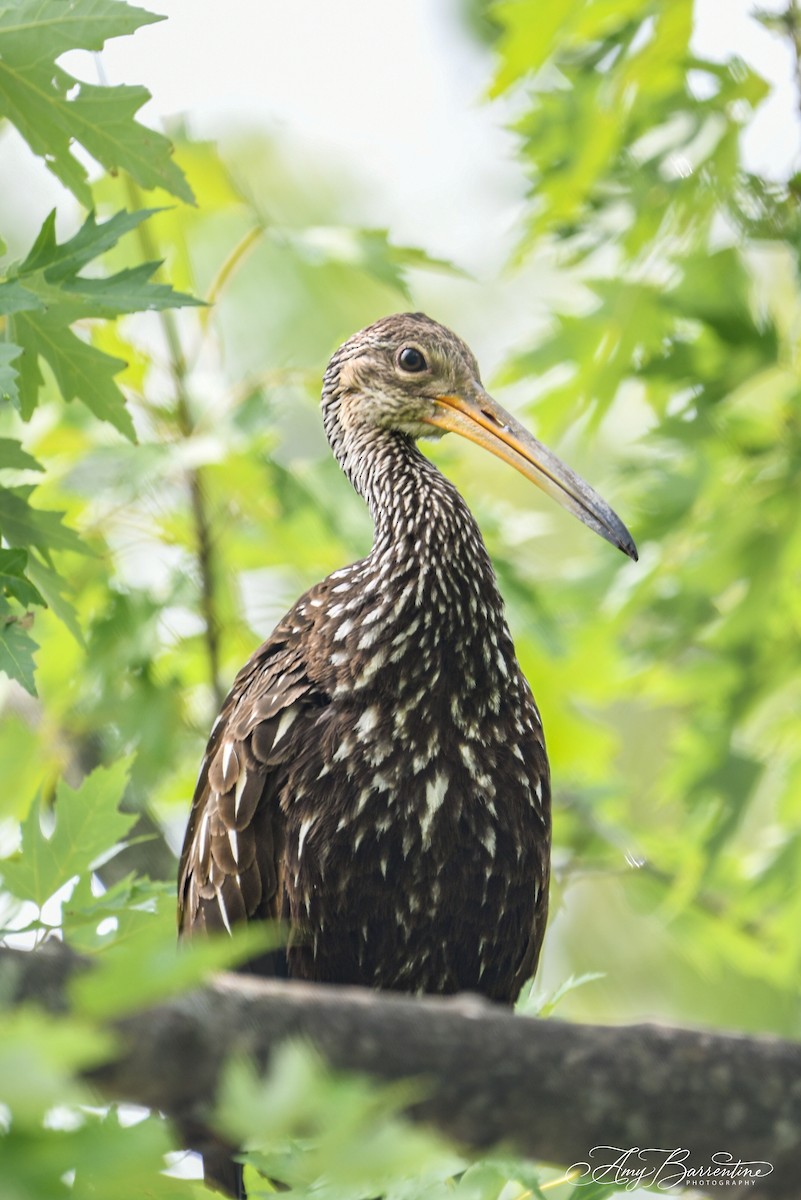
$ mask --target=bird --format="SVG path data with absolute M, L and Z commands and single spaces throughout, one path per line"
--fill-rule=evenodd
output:
M 179 926 L 182 936 L 232 929 L 243 921 L 280 921 L 289 929 L 286 946 L 266 959 L 265 972 L 302 980 L 413 993 L 451 994 L 467 990 L 510 1005 L 537 967 L 547 917 L 551 832 L 549 767 L 540 713 L 516 655 L 495 573 L 477 524 L 460 493 L 417 444 L 453 431 L 504 460 L 633 560 L 638 556 L 631 534 L 605 501 L 486 393 L 473 352 L 457 335 L 421 312 L 384 317 L 351 337 L 333 355 L 323 377 L 322 416 L 327 439 L 340 468 L 371 511 L 375 538 L 367 556 L 334 572 L 303 595 L 239 672 L 213 726 L 199 773 L 179 868 Z M 218 1178 L 206 1166 L 211 1183 L 242 1196 L 241 1178 Z

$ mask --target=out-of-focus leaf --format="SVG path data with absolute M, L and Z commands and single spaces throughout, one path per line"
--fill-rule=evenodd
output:
M 72 1078 L 73 1071 L 90 1067 L 103 1059 L 111 1050 L 111 1038 L 80 1019 L 62 1014 L 57 1022 L 51 1016 L 26 1009 L 3 1013 L 2 1032 L 0 1036 L 0 1070 L 4 1083 L 4 1103 L 12 1107 L 15 1122 L 28 1129 L 39 1127 L 46 1112 L 54 1106 L 88 1098 L 82 1086 Z
M 37 644 L 27 631 L 31 620 L 28 615 L 13 612 L 5 600 L 0 599 L 0 669 L 11 679 L 17 680 L 32 695 L 36 694 L 34 675 L 35 666 L 33 656 L 37 648 Z
M 198 985 L 212 973 L 236 966 L 282 943 L 284 938 L 280 931 L 263 922 L 237 926 L 233 935 L 196 939 L 178 944 L 175 923 L 174 897 L 166 894 L 155 912 L 128 907 L 120 914 L 116 932 L 108 937 L 108 944 L 97 949 L 97 964 L 90 976 L 76 977 L 70 989 L 78 1013 L 94 1018 L 111 1018 L 158 1002 L 174 994 Z
M 411 1100 L 418 1088 L 411 1084 L 381 1088 L 358 1078 L 333 1075 L 306 1046 L 291 1045 L 280 1048 L 273 1059 L 267 1080 L 259 1080 L 250 1064 L 234 1061 L 229 1066 L 223 1081 L 218 1121 L 225 1134 L 254 1147 L 248 1158 L 270 1177 L 304 1190 L 323 1179 L 341 1195 L 384 1195 L 387 1183 L 400 1176 L 417 1178 L 457 1173 L 465 1165 L 446 1143 L 396 1115 L 401 1106 Z
M 28 555 L 24 550 L 18 549 L 11 550 L 0 550 L 0 587 L 8 594 L 12 596 L 23 605 L 44 605 L 45 601 L 39 592 L 26 576 L 25 572 L 28 562 Z
M 41 805 L 33 804 L 22 828 L 22 845 L 16 857 L 2 861 L 0 868 L 5 886 L 19 898 L 32 901 L 39 907 L 73 877 L 88 870 L 101 855 L 109 852 L 124 839 L 136 819 L 135 815 L 120 813 L 117 807 L 131 764 L 123 760 L 106 769 L 97 768 L 76 791 L 62 781 L 57 788 L 54 808 L 55 826 L 49 836 L 43 831 Z
M 455 274 L 457 270 L 453 263 L 442 259 L 435 259 L 418 248 L 397 246 L 392 243 L 387 230 L 313 227 L 302 231 L 295 231 L 271 228 L 266 233 L 280 242 L 291 244 L 296 251 L 311 263 L 342 262 L 363 270 L 384 284 L 411 299 L 405 272 L 412 268 L 434 270 Z
M 0 469 L 9 468 L 14 469 L 43 471 L 43 467 L 35 458 L 26 452 L 18 441 L 8 438 L 0 438 Z
M 34 508 L 27 502 L 32 490 L 28 487 L 5 488 L 0 486 L 0 533 L 11 545 L 19 547 L 34 547 L 46 553 L 56 550 L 83 554 L 88 553 L 87 547 L 77 534 L 62 523 L 62 513 Z
M 570 976 L 550 995 L 535 990 L 533 980 L 524 988 L 516 1004 L 516 1010 L 524 1015 L 546 1017 L 551 1015 L 563 997 L 587 984 L 603 978 L 603 974 L 598 972 L 591 972 L 578 976 Z
M 17 404 L 19 397 L 17 384 L 18 374 L 18 368 L 12 365 L 22 352 L 22 348 L 10 342 L 0 343 L 0 398 Z

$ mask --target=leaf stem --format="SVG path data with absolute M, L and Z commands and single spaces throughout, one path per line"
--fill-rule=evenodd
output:
M 230 278 L 242 261 L 253 247 L 264 235 L 264 229 L 261 224 L 257 224 L 247 232 L 233 248 L 221 265 L 208 290 L 206 298 L 209 308 L 201 310 L 200 317 L 204 325 L 208 322 L 211 310 Z

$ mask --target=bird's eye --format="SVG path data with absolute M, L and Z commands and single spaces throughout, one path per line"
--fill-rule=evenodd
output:
M 427 367 L 427 363 L 425 358 L 421 351 L 414 347 L 404 347 L 398 355 L 398 364 L 402 370 L 412 373 L 418 373 L 424 371 Z

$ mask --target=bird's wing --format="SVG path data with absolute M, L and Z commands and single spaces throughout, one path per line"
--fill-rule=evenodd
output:
M 528 919 L 530 923 L 521 958 L 516 967 L 510 993 L 513 999 L 517 997 L 522 987 L 536 972 L 547 921 L 549 892 L 551 828 L 551 789 L 549 764 L 545 747 L 540 716 L 531 689 L 521 671 L 519 677 L 520 698 L 519 709 L 529 713 L 529 732 L 518 744 L 518 751 L 522 758 L 524 769 L 537 799 L 537 805 L 527 813 L 527 822 L 534 833 L 536 850 L 526 883 Z
M 313 726 L 329 697 L 310 677 L 302 647 L 309 631 L 296 607 L 240 671 L 212 729 L 198 779 L 179 869 L 179 929 L 184 935 L 203 930 L 231 930 L 236 921 L 281 917 L 282 897 L 283 821 L 278 802 L 291 763 L 309 742 Z

